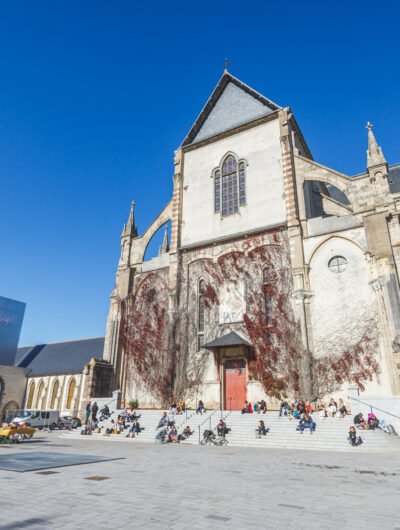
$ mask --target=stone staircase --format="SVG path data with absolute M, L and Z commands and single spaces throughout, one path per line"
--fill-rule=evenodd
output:
M 221 411 L 207 411 L 201 415 L 191 411 L 173 417 L 179 435 L 188 424 L 194 433 L 182 444 L 199 444 L 199 427 L 201 438 L 205 429 L 211 429 L 215 431 L 221 416 L 230 430 L 226 436 L 230 446 L 246 446 L 267 448 L 333 451 L 389 452 L 400 452 L 400 436 L 388 435 L 380 430 L 370 431 L 358 431 L 364 442 L 360 447 L 354 448 L 347 443 L 347 435 L 349 428 L 353 423 L 352 414 L 342 419 L 330 418 L 320 419 L 317 413 L 312 414 L 317 426 L 313 435 L 306 429 L 302 435 L 296 429 L 298 422 L 283 416 L 279 418 L 278 411 L 269 411 L 265 414 L 242 414 L 238 411 Z M 139 422 L 143 429 L 140 435 L 133 439 L 126 439 L 127 430 L 118 435 L 103 436 L 105 429 L 111 425 L 111 419 L 116 420 L 118 415 L 121 411 L 115 411 L 108 420 L 101 422 L 102 433 L 86 437 L 79 436 L 80 431 L 71 433 L 64 433 L 60 436 L 77 437 L 91 439 L 98 438 L 129 443 L 146 442 L 154 443 L 157 425 L 162 414 L 163 410 L 138 410 L 141 415 Z M 263 420 L 269 432 L 264 436 L 257 438 L 255 430 L 260 419 Z
M 301 433 L 295 430 L 299 421 L 289 420 L 286 416 L 279 417 L 278 412 L 272 411 L 262 414 L 242 414 L 238 411 L 225 412 L 224 419 L 227 427 L 231 429 L 226 436 L 231 446 L 246 446 L 285 449 L 299 449 L 345 451 L 354 451 L 355 449 L 348 444 L 347 439 L 348 430 L 353 423 L 353 417 L 349 415 L 342 419 L 330 418 L 320 419 L 317 414 L 312 414 L 317 425 L 315 431 L 311 435 L 308 429 Z M 380 430 L 373 431 L 360 431 L 359 434 L 365 443 L 356 449 L 365 452 L 400 451 L 400 437 L 387 434 Z M 269 432 L 260 438 L 256 438 L 255 430 L 260 419 L 264 421 L 265 425 Z M 212 424 L 215 429 L 219 417 Z M 189 442 L 196 443 L 195 439 Z

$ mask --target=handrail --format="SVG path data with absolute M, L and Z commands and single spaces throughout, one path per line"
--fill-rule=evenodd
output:
M 188 420 L 188 416 L 187 418 L 188 412 L 188 406 L 185 402 L 185 419 L 186 423 Z M 189 404 L 191 403 L 195 403 L 195 411 L 197 408 L 197 398 L 190 401 L 189 400 Z
M 207 418 L 200 424 L 198 425 L 199 435 L 199 445 L 201 440 L 200 434 L 201 430 L 201 426 L 208 421 L 209 421 L 209 430 L 211 430 L 211 419 L 214 414 L 220 411 L 220 409 L 215 409 L 211 415 Z
M 348 396 L 348 398 L 356 401 L 362 404 L 367 406 L 371 409 L 371 413 L 373 412 L 372 410 L 373 408 L 385 414 L 387 414 L 394 417 L 398 419 L 400 419 L 400 416 L 397 415 L 384 410 L 379 408 L 364 401 L 358 399 L 351 396 Z

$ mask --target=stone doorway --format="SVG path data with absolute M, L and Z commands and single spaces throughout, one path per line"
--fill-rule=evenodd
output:
M 247 398 L 247 378 L 246 361 L 243 359 L 233 359 L 229 360 L 226 360 L 224 366 L 224 406 L 225 410 L 240 410 L 244 407 L 244 403 Z

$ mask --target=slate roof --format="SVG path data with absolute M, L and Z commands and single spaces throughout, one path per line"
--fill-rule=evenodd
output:
M 228 72 L 226 70 L 211 95 L 182 144 L 184 146 L 206 139 L 272 113 L 277 110 L 281 109 L 281 107 L 257 92 Z
M 249 342 L 234 332 L 231 332 L 218 338 L 214 340 L 209 343 L 203 345 L 203 348 L 207 348 L 224 347 L 244 345 L 249 347 L 253 347 Z
M 31 376 L 42 375 L 49 375 L 75 373 L 81 373 L 85 364 L 86 364 L 93 358 L 101 359 L 103 355 L 104 341 L 104 337 L 95 338 L 31 346 L 18 348 L 16 357 L 15 366 L 28 368 L 27 375 Z
M 388 167 L 389 172 L 388 176 L 390 192 L 393 193 L 399 193 L 400 191 L 400 164 L 396 164 Z

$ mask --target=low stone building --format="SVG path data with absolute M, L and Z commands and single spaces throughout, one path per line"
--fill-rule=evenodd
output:
M 102 396 L 110 395 L 110 377 L 106 376 L 106 385 L 99 388 L 93 386 L 93 372 L 97 363 L 106 364 L 101 359 L 104 346 L 104 338 L 87 339 L 17 348 L 16 368 L 24 371 L 24 388 L 26 388 L 24 397 L 20 402 L 25 409 L 57 410 L 62 414 L 77 416 L 81 408 L 81 402 L 87 395 L 94 394 L 98 390 Z

